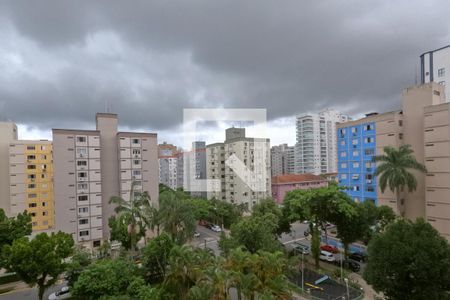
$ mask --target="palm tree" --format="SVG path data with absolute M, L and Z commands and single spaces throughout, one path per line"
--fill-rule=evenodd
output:
M 385 155 L 373 156 L 373 161 L 381 163 L 376 167 L 375 176 L 379 176 L 379 182 L 380 188 L 383 194 L 387 186 L 396 195 L 397 209 L 401 216 L 404 216 L 404 199 L 400 199 L 400 193 L 404 187 L 407 187 L 409 192 L 415 191 L 417 186 L 417 180 L 414 174 L 409 171 L 416 170 L 422 172 L 426 172 L 425 166 L 417 161 L 413 155 L 413 151 L 410 147 L 410 145 L 401 145 L 398 149 L 388 146 L 384 148 Z
M 124 219 L 128 220 L 128 232 L 130 236 L 131 244 L 131 249 L 134 253 L 137 242 L 136 237 L 138 231 L 142 232 L 143 230 L 145 236 L 145 227 L 143 211 L 143 207 L 150 207 L 150 198 L 147 192 L 136 194 L 134 189 L 136 183 L 133 181 L 131 185 L 130 197 L 130 201 L 125 201 L 122 197 L 116 196 L 111 197 L 109 203 L 116 204 L 115 212 L 120 216 L 124 216 Z

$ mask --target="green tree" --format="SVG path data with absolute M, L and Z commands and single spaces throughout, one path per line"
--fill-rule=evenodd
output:
M 81 250 L 76 250 L 72 256 L 66 268 L 66 274 L 68 277 L 68 285 L 73 288 L 73 284 L 77 281 L 79 276 L 84 269 L 92 263 L 91 255 L 86 250 L 80 249 Z
M 4 245 L 11 245 L 13 241 L 22 237 L 30 235 L 32 231 L 31 219 L 31 215 L 26 212 L 20 213 L 14 218 L 8 218 L 5 213 L 3 209 L 0 208 L 0 251 Z
M 161 225 L 164 231 L 169 234 L 174 242 L 180 245 L 184 244 L 188 240 L 192 237 L 196 228 L 196 221 L 193 212 L 184 194 L 178 191 L 168 190 L 164 190 L 159 196 L 159 216 L 161 221 Z
M 131 185 L 130 197 L 130 201 L 127 201 L 120 197 L 116 196 L 112 196 L 109 202 L 117 205 L 115 211 L 118 215 L 122 217 L 120 220 L 127 222 L 127 231 L 130 236 L 130 240 L 131 250 L 135 251 L 138 240 L 138 235 L 145 235 L 145 222 L 143 222 L 144 217 L 143 214 L 143 207 L 151 207 L 151 202 L 150 197 L 147 192 L 137 193 L 135 189 L 136 182 L 134 180 Z
M 210 199 L 212 206 L 210 210 L 210 215 L 209 220 L 225 228 L 230 228 L 232 224 L 237 223 L 243 213 L 244 209 L 243 205 L 238 205 L 219 200 L 215 199 Z
M 123 258 L 113 259 L 115 260 L 108 259 L 100 260 L 84 269 L 79 276 L 77 281 L 74 283 L 72 291 L 73 295 L 85 299 L 97 299 L 103 296 L 118 296 L 126 294 L 127 289 L 139 274 L 139 271 L 136 265 L 132 262 Z
M 387 299 L 396 300 L 408 299 L 412 300 L 425 299 L 447 299 L 450 288 L 450 247 L 446 239 L 441 236 L 430 224 L 421 219 L 415 223 L 401 219 L 388 226 L 385 231 L 375 236 L 368 245 L 369 260 L 363 274 L 366 281 L 373 286 L 375 290 L 384 294 Z
M 110 228 L 110 241 L 116 241 L 120 242 L 123 248 L 127 250 L 136 249 L 136 245 L 138 240 L 144 237 L 144 231 L 139 230 L 135 234 L 134 238 L 130 234 L 129 229 L 129 225 L 131 222 L 130 215 L 125 214 L 121 215 L 116 216 L 116 215 L 111 216 L 108 220 L 108 224 Z
M 290 222 L 308 220 L 311 234 L 311 249 L 315 262 L 316 269 L 319 267 L 320 245 L 320 233 L 322 229 L 326 232 L 326 223 L 329 222 L 335 223 L 340 220 L 344 220 L 347 218 L 351 218 L 357 213 L 355 209 L 354 204 L 347 194 L 343 193 L 338 186 L 334 185 L 329 186 L 316 189 L 304 190 L 295 190 L 288 192 L 284 200 L 284 215 L 287 216 Z
M 143 249 L 142 262 L 143 268 L 145 271 L 145 275 L 147 279 L 150 283 L 159 283 L 163 281 L 166 276 L 166 271 L 168 263 L 170 253 L 175 244 L 169 235 L 164 233 L 152 239 Z
M 397 209 L 401 216 L 404 216 L 404 199 L 401 199 L 401 191 L 406 187 L 409 192 L 415 191 L 417 186 L 417 180 L 415 176 L 411 171 L 427 172 L 425 166 L 417 161 L 414 156 L 410 145 L 402 145 L 397 149 L 390 146 L 384 147 L 385 154 L 372 157 L 374 161 L 379 163 L 375 172 L 375 176 L 379 176 L 379 185 L 383 194 L 387 186 L 396 195 Z
M 72 254 L 73 250 L 74 242 L 70 234 L 59 232 L 49 236 L 45 233 L 38 234 L 35 238 L 30 241 L 27 237 L 23 237 L 13 241 L 12 245 L 7 245 L 3 247 L 5 262 L 5 266 L 8 271 L 15 272 L 23 281 L 31 286 L 37 285 L 39 298 L 41 300 L 46 289 L 54 284 L 57 280 L 59 275 L 65 270 L 66 266 L 64 260 Z
M 210 218 L 210 213 L 213 208 L 212 202 L 210 200 L 203 198 L 191 198 L 193 199 L 188 199 L 188 201 L 195 218 L 197 221 L 202 220 L 206 220 Z

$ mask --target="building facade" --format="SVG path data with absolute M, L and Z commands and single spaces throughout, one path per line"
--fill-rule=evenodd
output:
M 211 144 L 206 146 L 206 163 L 207 178 L 214 180 L 217 184 L 214 190 L 208 190 L 207 196 L 209 199 L 214 198 L 232 203 L 243 204 L 249 209 L 261 200 L 271 196 L 270 143 L 270 139 L 259 139 L 245 137 L 245 128 L 230 128 L 226 130 L 226 140 L 222 143 Z M 249 178 L 240 178 L 234 170 L 226 165 L 226 161 L 232 156 L 240 160 L 247 170 L 253 173 Z M 257 180 L 263 186 L 255 191 L 245 182 L 254 182 L 251 180 Z
M 272 198 L 278 203 L 283 203 L 286 193 L 290 191 L 299 189 L 306 190 L 316 188 L 324 187 L 328 186 L 328 181 L 320 176 L 311 174 L 292 174 L 288 175 L 281 175 L 272 177 Z
M 326 110 L 316 114 L 304 114 L 296 117 L 296 134 L 295 157 L 294 169 L 295 173 L 309 173 L 316 174 L 337 172 L 336 141 L 336 124 L 348 121 L 349 117 L 333 110 Z
M 373 201 L 378 205 L 385 205 L 389 206 L 398 213 L 397 200 L 406 218 L 414 219 L 422 217 L 428 221 L 445 237 L 450 240 L 450 175 L 450 131 L 448 130 L 450 122 L 450 107 L 445 101 L 443 86 L 433 82 L 420 86 L 416 86 L 405 89 L 402 94 L 402 110 L 380 114 L 369 114 L 366 118 L 337 125 L 339 177 L 339 184 L 347 187 L 347 193 L 356 201 Z M 371 160 L 374 154 L 379 155 L 384 153 L 383 148 L 387 146 L 398 147 L 405 144 L 410 145 L 418 162 L 425 164 L 428 170 L 426 174 L 416 171 L 412 171 L 417 180 L 417 187 L 415 191 L 410 193 L 406 191 L 400 192 L 400 200 L 387 188 L 383 194 L 379 187 L 379 180 L 374 175 L 376 167 Z
M 178 169 L 179 169 L 178 165 L 179 154 L 180 152 L 177 147 L 171 144 L 164 142 L 163 144 L 159 144 L 158 147 L 159 174 L 159 182 L 175 190 L 179 187 Z
M 30 141 L 18 140 L 9 144 L 9 171 L 11 215 L 16 215 L 26 210 L 31 214 L 32 220 L 32 229 L 34 232 L 41 231 L 53 231 L 55 223 L 53 183 L 53 166 L 52 143 L 48 141 Z
M 447 98 L 449 96 L 450 90 L 450 45 L 434 50 L 423 53 L 420 57 L 420 80 L 422 84 L 430 82 L 435 82 L 444 86 L 445 94 Z
M 294 166 L 295 162 L 294 155 L 295 151 L 294 146 L 289 146 L 286 144 L 282 144 L 277 146 L 272 146 L 271 151 L 271 175 L 272 177 L 280 175 L 289 174 L 294 174 Z
M 11 142 L 17 141 L 18 137 L 18 133 L 16 124 L 9 122 L 0 122 L 0 208 L 4 210 L 7 216 L 11 216 L 10 185 L 10 178 L 9 147 Z
M 147 191 L 153 203 L 157 205 L 158 189 L 157 134 L 149 133 L 117 132 L 118 119 L 116 114 L 98 113 L 96 117 L 96 130 L 79 130 L 53 129 L 54 185 L 55 199 L 56 229 L 72 234 L 76 242 L 80 243 L 90 248 L 99 246 L 102 240 L 109 237 L 108 219 L 114 214 L 115 205 L 108 202 L 112 196 L 120 196 L 129 201 L 131 182 L 135 181 L 135 192 Z
M 205 182 L 201 182 L 196 180 L 204 180 L 207 178 L 206 171 L 206 143 L 203 141 L 196 141 L 192 143 L 192 147 L 191 151 L 186 151 L 179 154 L 178 159 L 178 185 L 183 188 L 187 191 L 189 191 L 192 196 L 206 198 L 207 194 L 206 192 L 207 188 Z

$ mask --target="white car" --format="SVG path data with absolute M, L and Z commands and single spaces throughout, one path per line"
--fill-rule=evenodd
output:
M 48 300 L 57 300 L 70 298 L 71 296 L 68 286 L 64 286 L 58 291 L 49 295 Z
M 216 232 L 220 232 L 223 230 L 217 225 L 213 225 L 211 228 L 212 231 Z
M 336 259 L 333 254 L 333 253 L 327 251 L 323 251 L 323 249 L 320 253 L 319 259 L 325 261 L 329 262 L 333 262 L 337 260 Z
M 194 237 L 196 238 L 200 237 L 200 233 L 198 232 L 194 232 Z

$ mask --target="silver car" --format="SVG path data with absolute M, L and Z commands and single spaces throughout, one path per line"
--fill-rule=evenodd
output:
M 68 286 L 65 286 L 60 289 L 60 290 L 53 293 L 49 295 L 48 300 L 57 300 L 70 298 L 71 296 Z

